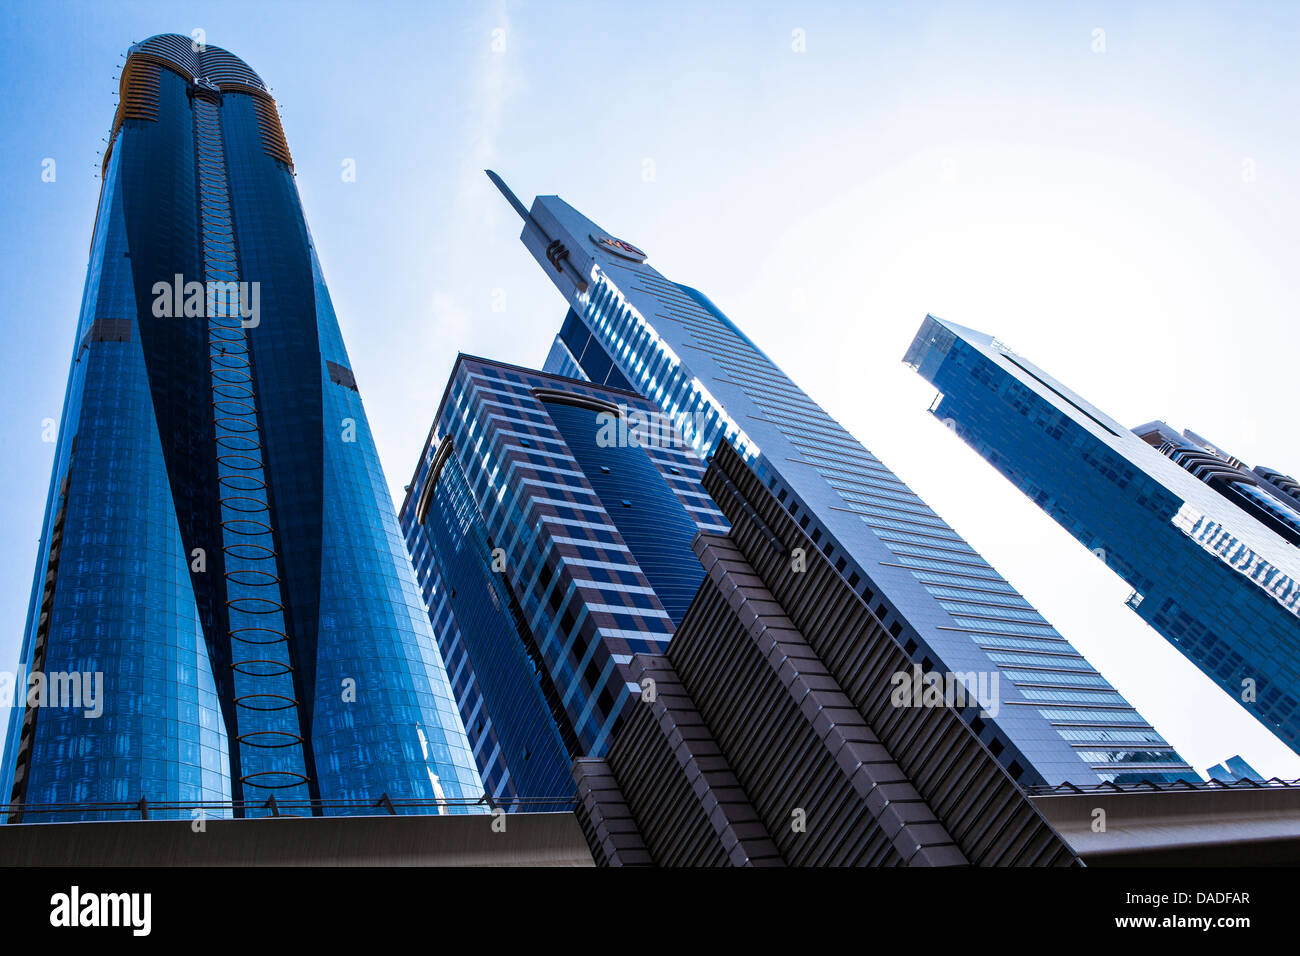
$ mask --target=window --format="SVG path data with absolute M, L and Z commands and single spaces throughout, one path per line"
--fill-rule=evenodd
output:
M 351 369 L 328 360 L 327 359 L 326 364 L 330 380 L 354 391 L 358 391 L 355 378 Z

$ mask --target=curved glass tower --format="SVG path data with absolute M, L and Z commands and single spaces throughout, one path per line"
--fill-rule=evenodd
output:
M 298 195 L 275 103 L 258 75 L 232 53 L 167 34 L 133 46 L 122 69 L 120 102 L 110 140 L 19 671 L 28 698 L 11 716 L 2 776 L 11 822 L 105 818 L 88 804 L 149 802 L 157 815 L 191 816 L 191 805 L 213 803 L 211 814 L 262 814 L 293 801 L 320 801 L 315 812 L 363 812 L 378 801 L 477 799 L 483 791 L 411 568 Z

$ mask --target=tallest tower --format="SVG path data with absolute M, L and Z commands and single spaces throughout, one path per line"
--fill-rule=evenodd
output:
M 1180 755 L 991 565 L 884 464 L 805 393 L 705 295 L 656 271 L 639 247 L 604 230 L 558 196 L 540 196 L 527 208 L 494 172 L 487 173 L 523 220 L 522 242 L 566 300 L 568 309 L 546 363 L 546 371 L 639 393 L 662 409 L 702 458 L 729 444 L 758 475 L 778 502 L 871 610 L 920 671 L 932 678 L 987 681 L 991 706 L 964 710 L 963 717 L 1015 780 L 1025 785 L 1173 780 L 1195 775 Z
M 294 181 L 292 161 L 273 100 L 259 76 L 234 54 L 167 34 L 132 46 L 122 71 L 120 104 L 113 122 L 19 671 L 32 691 L 11 716 L 2 782 L 14 821 L 103 816 L 55 805 L 233 802 L 251 814 L 270 799 L 334 801 L 478 798 L 481 786 L 422 605 Z

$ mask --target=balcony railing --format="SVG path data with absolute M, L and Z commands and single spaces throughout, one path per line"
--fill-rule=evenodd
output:
M 10 805 L 0 812 L 6 823 L 91 822 L 98 820 L 152 819 L 201 820 L 300 817 L 332 817 L 390 815 L 490 814 L 499 810 L 511 813 L 526 812 L 572 812 L 576 803 L 572 796 L 524 798 L 496 800 L 485 797 L 478 799 L 394 799 L 385 793 L 375 799 L 329 800 L 278 800 L 273 796 L 263 801 L 155 802 L 143 797 L 137 801 L 34 804 Z

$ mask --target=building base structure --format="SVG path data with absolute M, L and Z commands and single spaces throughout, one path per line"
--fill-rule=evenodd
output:
M 1227 783 L 1213 780 L 1199 784 L 1181 782 L 1141 785 L 1035 788 L 1030 791 L 1035 806 L 1090 867 L 1161 866 L 1196 867 L 1300 865 L 1300 781 L 1268 780 L 1243 780 Z
M 579 817 L 597 863 L 608 865 L 819 865 L 952 866 L 985 865 L 1079 866 L 1079 857 L 1040 812 L 954 706 L 899 704 L 893 675 L 909 672 L 912 663 L 900 644 L 735 451 L 724 444 L 715 453 L 704 484 L 732 526 L 729 535 L 699 534 L 694 547 L 708 574 L 665 655 L 637 655 L 642 696 L 604 758 L 575 761 Z
M 321 817 L 209 820 L 198 833 L 190 822 L 175 820 L 122 820 L 69 823 L 37 823 L 0 828 L 0 866 L 92 867 L 107 866 L 592 866 L 592 859 L 572 814 L 565 812 L 510 813 L 505 829 L 493 828 L 493 816 L 481 814 Z

